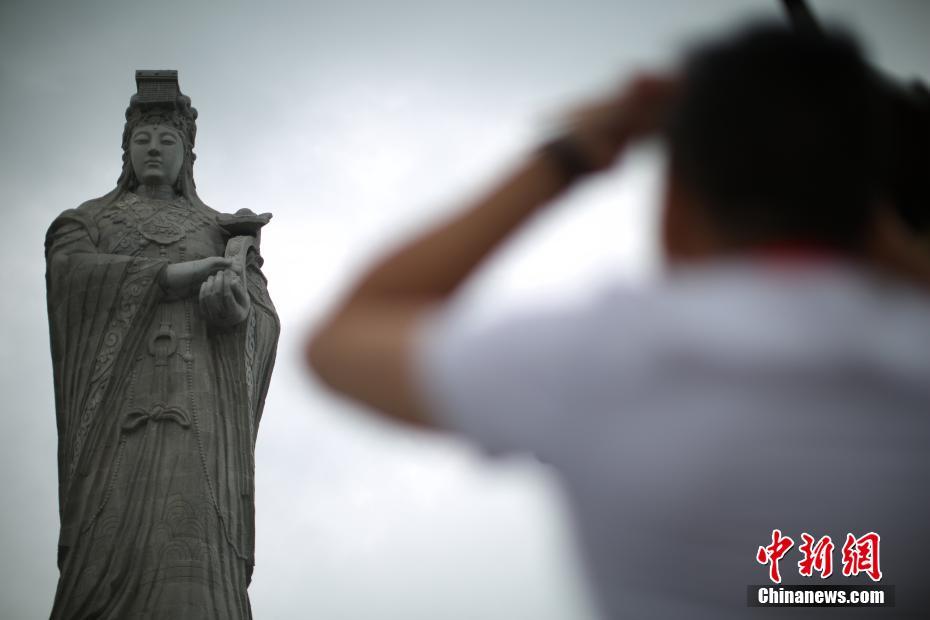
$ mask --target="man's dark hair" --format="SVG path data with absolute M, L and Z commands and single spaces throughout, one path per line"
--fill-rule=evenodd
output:
M 877 193 L 880 143 L 879 99 L 872 75 L 857 44 L 847 35 L 827 32 L 822 37 L 796 33 L 781 25 L 752 26 L 731 38 L 697 49 L 686 60 L 681 97 L 669 123 L 671 162 L 675 176 L 702 200 L 714 226 L 730 240 L 745 244 L 791 241 L 813 243 L 856 252 L 863 242 Z

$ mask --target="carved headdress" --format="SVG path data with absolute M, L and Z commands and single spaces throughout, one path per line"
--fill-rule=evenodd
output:
M 178 131 L 184 147 L 184 159 L 175 186 L 176 191 L 194 204 L 203 205 L 196 193 L 193 177 L 193 163 L 196 157 L 193 151 L 196 134 L 197 110 L 191 106 L 191 99 L 180 91 L 177 70 L 137 70 L 135 76 L 138 91 L 131 98 L 125 114 L 126 119 L 122 139 L 122 170 L 117 183 L 116 194 L 135 190 L 139 183 L 132 166 L 129 149 L 133 131 L 137 126 L 146 124 L 169 125 Z

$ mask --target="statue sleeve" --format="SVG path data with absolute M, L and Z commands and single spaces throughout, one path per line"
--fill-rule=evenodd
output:
M 157 277 L 168 261 L 102 253 L 97 248 L 99 233 L 91 217 L 82 208 L 64 211 L 52 224 L 46 234 L 46 283 L 59 441 L 59 492 L 62 501 L 81 456 L 82 449 L 101 402 L 120 379 L 119 368 L 129 367 L 121 359 L 134 350 L 162 294 Z
M 258 253 L 253 251 L 249 254 L 247 285 L 252 303 L 252 311 L 249 321 L 252 325 L 250 341 L 254 337 L 254 344 L 247 343 L 247 355 L 252 348 L 253 361 L 252 366 L 254 385 L 252 397 L 255 421 L 253 428 L 257 430 L 262 413 L 275 358 L 280 328 L 279 320 L 267 289 L 267 281 L 261 270 L 262 259 Z
M 232 464 L 215 473 L 218 481 L 218 499 L 221 505 L 239 506 L 238 513 L 242 517 L 234 521 L 232 534 L 241 550 L 246 550 L 250 577 L 253 560 L 254 533 L 254 445 L 275 360 L 276 348 L 280 329 L 279 321 L 267 290 L 267 282 L 260 268 L 263 260 L 254 249 L 248 255 L 246 280 L 251 306 L 247 319 L 232 329 L 215 330 L 212 339 L 212 348 L 217 379 L 221 384 L 231 386 L 233 396 L 227 405 L 226 421 L 235 425 L 239 429 L 228 434 L 235 439 L 223 447 L 227 452 L 225 463 Z

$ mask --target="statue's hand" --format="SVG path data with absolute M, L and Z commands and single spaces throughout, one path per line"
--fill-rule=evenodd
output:
M 186 297 L 195 293 L 201 285 L 210 276 L 223 270 L 235 268 L 233 260 L 221 257 L 208 257 L 202 259 L 171 264 L 162 271 L 160 283 L 162 287 L 171 297 Z
M 226 269 L 208 277 L 201 286 L 199 296 L 200 308 L 206 318 L 210 323 L 222 327 L 230 327 L 243 321 L 248 315 L 250 307 L 250 299 L 243 280 L 232 270 Z

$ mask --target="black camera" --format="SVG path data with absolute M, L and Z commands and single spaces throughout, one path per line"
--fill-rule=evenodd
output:
M 905 83 L 873 67 L 879 99 L 881 136 L 878 142 L 880 146 L 878 178 L 878 188 L 881 196 L 890 203 L 914 233 L 930 238 L 930 90 L 920 81 Z M 823 31 L 804 0 L 783 0 L 783 4 L 793 28 L 800 33 L 817 36 Z
M 881 171 L 882 190 L 902 218 L 915 233 L 924 234 L 930 232 L 930 92 L 925 85 L 919 82 L 904 84 L 881 75 L 880 89 L 883 95 L 883 105 L 887 106 L 887 140 L 883 142 L 885 152 L 882 157 L 883 167 Z

